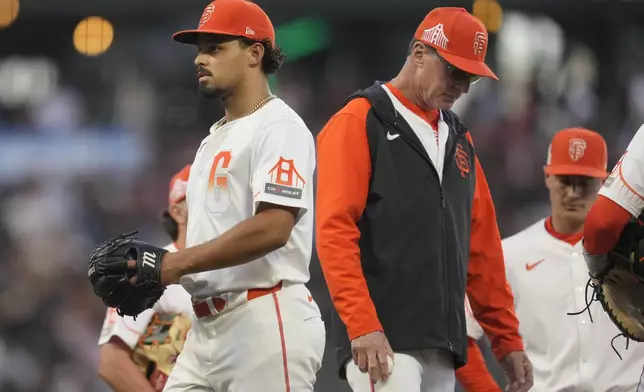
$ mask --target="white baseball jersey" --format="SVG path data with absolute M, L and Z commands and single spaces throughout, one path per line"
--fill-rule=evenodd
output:
M 636 391 L 644 363 L 644 344 L 630 342 L 628 350 L 625 349 L 625 339 L 619 338 L 615 340 L 615 346 L 624 360 L 616 355 L 611 346 L 611 340 L 620 333 L 603 310 L 599 302 L 594 302 L 590 308 L 593 319 L 591 324 L 587 311 L 580 315 L 567 315 L 567 313 L 582 311 L 586 306 L 586 285 L 589 278 L 581 247 L 581 240 L 573 245 L 552 236 L 545 228 L 545 220 L 541 220 L 521 232 L 502 241 L 508 279 L 514 293 L 516 311 L 520 324 L 519 331 L 523 338 L 527 354 L 533 364 L 535 383 L 531 391 L 540 392 L 574 391 L 599 392 Z
M 112 337 L 118 337 L 131 348 L 135 347 L 140 337 L 145 331 L 152 318 L 155 313 L 163 313 L 167 312 L 191 315 L 192 311 L 192 305 L 190 296 L 182 286 L 178 284 L 174 284 L 167 287 L 162 296 L 152 308 L 146 310 L 137 316 L 136 320 L 132 317 L 126 316 L 122 317 L 117 314 L 115 309 L 108 307 L 99 338 L 98 344 L 102 345 L 109 342 Z M 173 243 L 164 248 L 171 252 L 178 251 Z
M 610 199 L 622 207 L 637 219 L 644 209 L 644 124 L 638 130 L 629 145 L 600 190 L 599 194 Z
M 315 168 L 315 149 L 313 136 L 299 115 L 280 99 L 275 98 L 250 115 L 221 125 L 215 124 L 200 145 L 191 168 L 187 190 L 188 215 L 187 246 L 191 247 L 214 239 L 238 224 L 254 215 L 260 202 L 299 208 L 299 217 L 286 245 L 258 259 L 240 266 L 188 275 L 181 278 L 181 283 L 192 296 L 198 299 L 212 296 L 224 292 L 273 287 L 282 280 L 298 283 L 308 283 L 313 231 L 313 192 L 312 181 Z

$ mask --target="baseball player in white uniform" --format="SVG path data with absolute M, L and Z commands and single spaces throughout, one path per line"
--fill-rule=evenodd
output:
M 105 381 L 117 392 L 146 392 L 161 391 L 167 376 L 158 372 L 151 374 L 148 380 L 132 359 L 133 351 L 156 313 L 180 313 L 188 316 L 192 312 L 190 296 L 181 285 L 175 284 L 169 286 L 154 307 L 143 312 L 135 319 L 128 316 L 119 316 L 114 308 L 108 308 L 100 334 L 98 343 L 100 347 L 99 376 Z M 187 219 L 187 206 L 185 200 L 185 195 L 190 167 L 188 164 L 170 180 L 169 207 L 164 213 L 164 226 L 173 242 L 164 247 L 172 253 L 184 247 Z
M 188 338 L 166 385 L 165 392 L 192 391 L 242 392 L 251 391 L 312 391 L 322 359 L 325 342 L 325 327 L 318 307 L 305 285 L 309 280 L 309 266 L 312 249 L 313 219 L 313 175 L 316 161 L 313 136 L 301 118 L 284 102 L 270 93 L 266 75 L 278 70 L 283 58 L 275 43 L 275 33 L 269 18 L 257 4 L 242 0 L 216 0 L 205 8 L 197 30 L 179 32 L 173 37 L 176 41 L 197 46 L 198 54 L 195 60 L 200 89 L 204 96 L 223 100 L 226 115 L 213 126 L 199 147 L 192 166 L 187 192 L 188 213 L 187 249 L 164 255 L 161 273 L 162 284 L 180 282 L 192 296 L 194 316 Z
M 532 390 L 538 392 L 581 391 L 612 392 L 636 390 L 644 360 L 644 345 L 633 345 L 627 350 L 617 341 L 616 346 L 625 360 L 621 361 L 610 344 L 612 338 L 620 333 L 596 301 L 591 305 L 592 323 L 587 314 L 568 315 L 586 308 L 588 273 L 582 253 L 582 239 L 584 220 L 606 175 L 607 153 L 605 141 L 599 134 L 585 129 L 575 128 L 560 131 L 555 135 L 550 146 L 545 171 L 545 183 L 549 191 L 552 211 L 551 216 L 537 222 L 521 232 L 503 240 L 503 246 L 508 278 L 515 296 L 515 305 L 526 350 L 534 366 L 534 385 Z

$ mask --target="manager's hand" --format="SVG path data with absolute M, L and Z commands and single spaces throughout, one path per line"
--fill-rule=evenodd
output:
M 531 362 L 524 351 L 514 351 L 506 355 L 500 362 L 505 372 L 508 379 L 508 383 L 506 389 L 509 392 L 527 392 L 533 385 L 533 370 Z
M 380 331 L 374 331 L 356 338 L 351 342 L 353 361 L 363 374 L 368 372 L 372 383 L 376 383 L 381 380 L 385 381 L 389 378 L 391 371 L 388 361 L 388 356 L 393 360 L 394 354 L 384 333 Z

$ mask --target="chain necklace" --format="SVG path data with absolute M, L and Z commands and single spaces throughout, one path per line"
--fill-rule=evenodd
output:
M 258 110 L 272 99 L 276 98 L 275 94 L 271 94 L 266 97 L 260 101 L 258 103 L 255 107 L 246 114 L 240 118 L 249 116 Z M 222 126 L 227 123 L 226 118 L 224 117 L 216 124 L 218 128 Z
M 248 116 L 252 114 L 260 108 L 269 101 L 276 97 L 275 95 L 271 94 L 270 94 L 259 102 L 249 113 L 247 113 L 244 117 Z

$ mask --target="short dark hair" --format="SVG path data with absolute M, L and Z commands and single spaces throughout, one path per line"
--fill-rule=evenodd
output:
M 262 59 L 262 71 L 266 74 L 272 74 L 278 71 L 285 60 L 285 56 L 278 46 L 273 47 L 270 40 L 266 39 L 258 41 L 243 37 L 238 40 L 243 47 L 248 47 L 256 43 L 260 43 L 264 48 L 264 55 Z
M 178 238 L 178 234 L 179 228 L 178 224 L 175 220 L 170 214 L 168 210 L 166 210 L 161 214 L 160 218 L 164 231 L 166 232 L 173 242 L 176 242 Z

